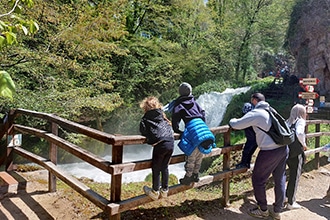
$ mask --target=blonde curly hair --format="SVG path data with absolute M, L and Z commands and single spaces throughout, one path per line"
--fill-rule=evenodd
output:
M 159 102 L 158 98 L 154 96 L 149 96 L 151 97 L 148 97 L 144 99 L 140 102 L 140 106 L 144 111 L 145 112 L 149 111 L 150 110 L 157 109 L 161 109 L 163 107 L 161 103 Z
M 144 99 L 140 102 L 140 108 L 145 112 L 156 109 L 162 109 L 163 105 L 159 102 L 158 98 L 154 96 L 150 96 Z M 167 118 L 165 113 L 163 111 L 163 116 L 166 121 L 171 125 L 171 121 Z

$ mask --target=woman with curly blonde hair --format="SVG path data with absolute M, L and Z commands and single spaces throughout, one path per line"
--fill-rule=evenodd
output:
M 146 137 L 147 143 L 153 146 L 152 161 L 152 188 L 145 186 L 143 187 L 144 193 L 154 200 L 158 200 L 160 194 L 162 198 L 167 197 L 168 191 L 168 187 L 169 173 L 168 166 L 173 152 L 174 146 L 174 134 L 170 123 L 162 109 L 162 105 L 156 97 L 151 96 L 146 98 L 140 103 L 140 107 L 143 109 L 144 113 L 140 123 L 140 131 L 142 135 Z M 160 182 L 160 175 L 161 177 L 161 185 Z

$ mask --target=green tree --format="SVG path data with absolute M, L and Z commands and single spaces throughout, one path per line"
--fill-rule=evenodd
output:
M 37 23 L 22 16 L 23 7 L 20 3 L 24 5 L 29 8 L 33 5 L 33 0 L 13 0 L 8 2 L 1 2 L 0 5 L 2 9 L 7 10 L 7 12 L 2 12 L 0 15 L 0 51 L 2 51 L 2 57 L 6 55 L 6 53 L 4 53 L 5 47 L 9 47 L 13 45 L 18 43 L 17 34 L 22 33 L 26 35 L 31 35 L 36 33 L 39 28 Z M 0 73 L 0 95 L 6 97 L 12 98 L 15 91 L 15 85 L 10 75 L 6 71 L 2 70 Z M 15 63 L 10 64 L 6 64 L 2 63 L 1 66 L 3 68 L 9 65 L 15 65 Z M 17 62 L 21 62 L 21 60 Z
M 281 0 L 237 0 L 233 1 L 217 0 L 210 0 L 207 5 L 215 11 L 215 15 L 214 19 L 217 23 L 219 28 L 217 34 L 218 40 L 224 47 L 222 53 L 226 60 L 224 62 L 235 72 L 234 79 L 237 81 L 244 81 L 248 78 L 253 80 L 253 75 L 265 69 L 262 61 L 266 56 L 271 55 L 274 63 L 274 58 L 277 53 L 283 52 L 282 48 L 287 25 L 294 0 L 285 1 Z

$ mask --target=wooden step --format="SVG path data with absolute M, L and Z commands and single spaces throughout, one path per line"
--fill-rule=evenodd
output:
M 26 188 L 26 180 L 15 172 L 14 171 L 10 172 L 7 172 L 3 171 L 1 172 L 0 173 L 0 194 L 11 193 L 16 193 L 20 190 L 25 190 Z

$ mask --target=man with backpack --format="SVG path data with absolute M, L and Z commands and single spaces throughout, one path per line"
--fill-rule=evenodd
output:
M 285 195 L 285 188 L 286 178 L 285 173 L 286 165 L 286 161 L 288 154 L 288 149 L 287 145 L 279 145 L 264 131 L 269 131 L 272 125 L 272 121 L 270 115 L 266 109 L 271 109 L 270 105 L 266 102 L 263 94 L 259 93 L 254 93 L 251 97 L 251 102 L 256 106 L 253 110 L 247 113 L 242 117 L 238 119 L 234 118 L 229 121 L 229 125 L 234 129 L 240 130 L 252 126 L 256 134 L 256 140 L 260 150 L 257 156 L 252 176 L 252 182 L 254 191 L 254 195 L 257 202 L 258 207 L 249 210 L 249 215 L 259 218 L 267 218 L 270 214 L 275 220 L 280 220 L 280 212 L 283 206 Z M 266 183 L 271 174 L 272 174 L 275 186 L 274 188 L 275 194 L 275 201 L 273 204 L 273 210 L 268 211 L 266 193 Z

